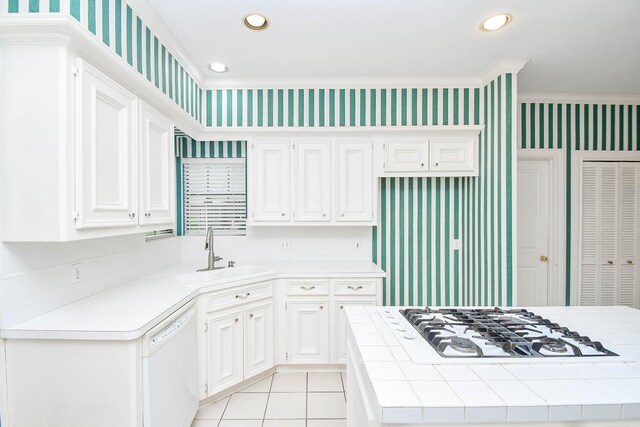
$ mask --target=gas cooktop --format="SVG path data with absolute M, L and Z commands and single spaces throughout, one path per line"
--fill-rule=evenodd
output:
M 595 357 L 618 356 L 598 342 L 524 309 L 482 308 L 445 308 L 437 309 L 427 307 L 423 309 L 410 308 L 400 310 L 401 314 L 415 329 L 418 333 L 442 358 L 518 358 Z M 405 334 L 407 339 L 414 339 L 413 334 Z

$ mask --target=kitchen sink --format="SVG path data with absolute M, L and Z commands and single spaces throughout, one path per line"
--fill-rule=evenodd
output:
M 247 279 L 267 273 L 271 270 L 260 267 L 252 266 L 239 266 L 241 267 L 226 268 L 218 270 L 210 270 L 177 275 L 173 277 L 184 285 L 191 286 L 213 285 L 217 283 L 225 283 L 231 281 Z

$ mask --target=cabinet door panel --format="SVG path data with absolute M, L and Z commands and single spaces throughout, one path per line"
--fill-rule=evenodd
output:
M 341 299 L 334 302 L 332 335 L 333 363 L 346 363 L 346 317 L 344 308 L 348 306 L 376 306 L 376 301 L 374 297 L 370 299 Z
M 140 192 L 141 196 L 140 217 L 140 224 L 166 223 L 175 220 L 175 209 L 174 205 L 175 195 L 175 177 L 173 133 L 173 126 L 167 119 L 146 105 L 142 105 L 141 110 L 140 152 L 141 180 Z
M 251 221 L 270 221 L 287 222 L 290 218 L 290 189 L 289 180 L 290 174 L 289 141 L 284 139 L 279 141 L 256 141 L 252 143 L 250 153 L 252 157 L 251 162 L 253 166 L 250 193 L 249 207 L 252 211 Z
M 288 301 L 288 349 L 289 356 L 288 361 L 294 363 L 329 363 L 329 331 L 328 302 L 325 300 L 318 300 L 313 302 L 296 302 Z
M 293 150 L 295 161 L 294 173 L 295 202 L 294 221 L 331 221 L 331 188 L 330 141 L 324 140 L 315 140 L 313 141 L 293 141 Z
M 135 175 L 137 171 L 135 164 L 136 99 L 132 94 L 96 70 L 85 64 L 82 68 L 77 90 L 77 118 L 78 130 L 76 144 L 76 209 L 78 216 L 76 223 L 76 228 L 102 227 L 136 225 L 136 182 Z
M 244 377 L 247 378 L 273 367 L 273 306 L 270 302 L 268 305 L 252 308 L 248 308 L 245 313 L 245 347 L 244 358 L 245 362 Z
M 430 146 L 430 171 L 435 172 L 473 172 L 475 163 L 474 156 L 474 141 L 471 139 L 432 139 L 429 144 Z
M 212 316 L 207 318 L 208 332 L 207 331 L 208 389 L 209 396 L 243 380 L 243 353 L 242 324 L 243 320 L 242 311 L 235 311 L 222 316 Z
M 337 221 L 345 222 L 349 221 L 360 222 L 373 221 L 373 194 L 372 159 L 372 142 L 367 140 L 359 141 L 337 140 L 338 152 L 338 212 Z
M 427 156 L 427 140 L 421 140 L 410 141 L 404 140 L 385 140 L 385 172 L 423 171 L 426 171 L 428 167 Z

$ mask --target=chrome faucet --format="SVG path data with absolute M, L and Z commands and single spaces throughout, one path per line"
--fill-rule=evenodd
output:
M 215 261 L 220 261 L 224 258 L 218 257 L 220 256 L 215 256 L 214 249 L 214 231 L 212 226 L 208 226 L 207 230 L 205 246 L 205 250 L 208 250 L 208 266 L 207 268 L 196 270 L 199 271 L 204 271 L 220 269 L 225 268 L 225 266 L 215 267 Z

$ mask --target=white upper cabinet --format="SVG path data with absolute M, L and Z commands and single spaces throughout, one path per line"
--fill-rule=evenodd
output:
M 294 200 L 293 220 L 298 221 L 316 221 L 325 222 L 331 220 L 331 140 L 292 140 L 292 150 L 294 158 L 293 172 Z
M 478 138 L 481 127 L 474 127 L 470 129 L 453 129 L 446 131 L 438 131 L 426 132 L 420 137 L 389 137 L 384 139 L 382 167 L 377 175 L 382 176 L 477 176 L 479 172 L 479 153 Z
M 402 140 L 387 140 L 385 144 L 385 153 L 386 161 L 384 166 L 385 171 L 394 172 L 424 171 L 428 169 L 428 147 L 426 139 L 410 140 Z
M 248 198 L 249 215 L 248 224 L 252 226 L 297 225 L 375 225 L 374 205 L 376 198 L 375 178 L 373 174 L 373 144 L 371 139 L 340 139 L 328 138 L 259 139 L 252 140 L 249 145 Z
M 120 226 L 137 226 L 136 211 L 136 159 L 134 150 L 135 146 L 137 114 L 136 107 L 136 97 L 92 67 L 85 65 L 79 77 L 77 88 L 76 120 L 78 129 L 76 141 L 76 182 L 77 228 Z
M 141 224 L 154 224 L 170 222 L 175 220 L 175 175 L 174 158 L 173 125 L 169 120 L 145 104 L 141 102 L 140 115 L 140 210 L 140 216 L 139 220 Z
M 430 140 L 430 157 L 429 170 L 436 172 L 473 172 L 475 165 L 475 160 L 474 145 L 473 140 L 453 138 L 443 138 L 439 139 L 434 139 Z
M 248 204 L 250 211 L 250 222 L 288 222 L 290 217 L 290 143 L 288 139 L 274 140 L 261 140 L 251 142 L 249 153 L 249 172 L 250 176 L 249 181 L 251 198 Z
M 373 144 L 371 140 L 353 140 L 345 139 L 336 141 L 337 155 L 337 187 L 338 197 L 337 216 L 336 220 L 342 222 L 372 222 L 374 218 L 373 199 L 374 181 L 372 172 L 373 154 Z

